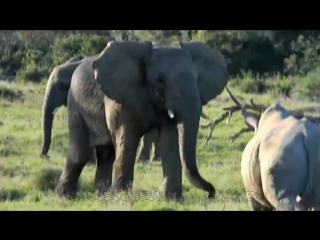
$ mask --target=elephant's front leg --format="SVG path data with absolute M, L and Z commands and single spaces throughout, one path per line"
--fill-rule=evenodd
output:
M 171 199 L 182 200 L 182 168 L 180 160 L 178 141 L 178 134 L 177 129 L 175 125 L 167 125 L 161 129 L 159 149 L 162 163 L 164 180 L 163 185 L 163 191 L 167 199 Z
M 113 177 L 112 181 L 114 188 L 118 191 L 125 191 L 131 189 L 133 184 L 134 172 L 134 167 L 137 150 L 139 143 L 141 135 L 138 131 L 137 127 L 134 126 L 134 124 L 127 124 L 119 128 L 116 133 L 115 142 L 115 161 L 113 167 Z

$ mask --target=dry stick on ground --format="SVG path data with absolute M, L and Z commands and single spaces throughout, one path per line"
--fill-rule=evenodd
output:
M 217 125 L 223 121 L 227 118 L 227 125 L 229 125 L 229 122 L 232 116 L 235 112 L 241 111 L 246 127 L 241 129 L 241 130 L 232 136 L 230 140 L 230 144 L 231 144 L 244 133 L 246 133 L 254 130 L 246 121 L 250 115 L 254 115 L 259 118 L 261 113 L 267 108 L 267 106 L 254 103 L 253 99 L 250 99 L 249 104 L 245 103 L 241 104 L 226 86 L 226 90 L 230 98 L 235 105 L 230 107 L 223 108 L 225 112 L 219 116 L 219 117 L 205 125 L 201 125 L 201 129 L 211 129 L 202 148 L 206 147 L 207 143 L 211 140 L 213 131 Z M 290 111 L 296 118 L 300 119 L 304 117 L 308 120 L 316 124 L 320 125 L 320 118 L 308 116 L 304 115 L 304 113 L 300 111 Z M 259 114 L 251 113 L 246 110 L 250 110 L 254 111 L 259 112 Z

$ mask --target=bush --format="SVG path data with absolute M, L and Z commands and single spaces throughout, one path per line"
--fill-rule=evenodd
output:
M 306 75 L 307 76 L 302 76 L 298 79 L 301 80 L 296 84 L 296 88 L 295 89 L 298 93 L 304 97 L 308 98 L 307 99 L 316 101 L 317 100 L 320 98 L 320 69 L 313 71 Z
M 17 74 L 17 79 L 22 80 L 20 81 L 27 82 L 40 83 L 44 77 L 48 76 L 48 70 L 43 68 L 39 68 L 32 66 L 27 66 L 27 68 L 20 70 Z
M 90 35 L 76 34 L 67 36 L 63 35 L 59 35 L 50 41 L 49 35 L 51 36 L 53 32 L 50 32 L 45 41 L 40 41 L 41 39 L 38 35 L 29 37 L 40 40 L 38 45 L 33 42 L 27 41 L 28 34 L 22 38 L 28 43 L 28 47 L 16 44 L 11 45 L 2 50 L 4 52 L 0 56 L 0 75 L 4 78 L 16 78 L 21 81 L 28 81 L 36 83 L 40 83 L 44 79 L 48 78 L 50 73 L 54 67 L 63 63 L 75 56 L 89 56 L 97 54 L 103 50 L 109 41 L 114 39 L 105 34 L 101 35 L 94 34 Z
M 61 64 L 65 62 L 72 57 L 77 56 L 75 55 L 89 56 L 97 54 L 103 50 L 107 46 L 108 41 L 113 40 L 109 37 L 105 37 L 96 35 L 83 36 L 79 35 L 70 35 L 72 36 L 57 39 L 53 44 L 52 49 L 53 62 L 55 66 Z
M 231 86 L 238 88 L 241 92 L 246 93 L 251 93 L 260 94 L 268 92 L 271 92 L 277 95 L 282 95 L 288 97 L 290 97 L 290 95 L 295 86 L 294 83 L 293 79 L 289 78 L 284 78 L 279 75 L 274 76 L 276 77 L 266 79 L 257 77 L 253 77 L 251 73 L 247 74 L 245 74 L 245 77 L 238 77 L 235 81 L 231 82 Z
M 0 57 L 0 74 L 4 76 L 15 76 L 16 72 L 23 66 L 23 59 L 25 56 L 24 52 L 25 50 L 24 48 L 20 48 L 17 46 L 13 46 L 10 48 L 5 50 L 1 56 Z
M 241 75 L 239 75 L 236 79 L 236 80 L 231 83 L 231 86 L 238 88 L 241 92 L 246 93 L 263 93 L 269 90 L 269 87 L 265 80 L 258 77 L 254 77 L 251 71 L 250 70 L 247 74 L 243 71 L 241 71 Z
M 58 183 L 60 176 L 62 172 L 60 169 L 53 167 L 54 168 L 48 166 L 44 167 L 40 170 L 40 171 L 35 174 L 34 179 L 34 183 L 38 190 L 43 191 L 54 190 L 54 189 Z
M 21 100 L 23 101 L 24 97 L 24 95 L 22 91 L 18 89 L 12 88 L 14 87 L 10 87 L 10 84 L 1 84 L 0 87 L 0 99 L 4 99 L 11 102 Z

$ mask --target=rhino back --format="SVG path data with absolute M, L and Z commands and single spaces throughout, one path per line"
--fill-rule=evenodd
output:
M 267 132 L 265 136 L 261 136 L 261 142 L 259 156 L 261 167 L 261 173 L 264 191 L 268 196 L 268 200 L 275 206 L 276 201 L 289 195 L 299 195 L 304 191 L 308 178 L 308 160 L 306 150 L 304 146 L 304 132 L 303 124 L 298 120 L 293 117 L 287 117 L 282 121 L 278 122 Z

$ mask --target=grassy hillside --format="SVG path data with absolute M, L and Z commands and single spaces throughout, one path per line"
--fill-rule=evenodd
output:
M 202 149 L 208 130 L 200 130 L 198 145 L 198 166 L 203 177 L 213 183 L 219 192 L 216 199 L 210 201 L 206 199 L 204 191 L 194 189 L 183 176 L 184 194 L 186 199 L 184 204 L 162 201 L 157 189 L 162 185 L 162 172 L 161 165 L 157 163 L 144 164 L 136 164 L 134 188 L 134 192 L 129 195 L 108 196 L 103 199 L 99 199 L 93 195 L 93 182 L 95 167 L 91 166 L 86 167 L 81 177 L 80 192 L 79 198 L 72 201 L 62 200 L 54 196 L 52 191 L 59 177 L 64 164 L 68 145 L 68 136 L 66 112 L 65 108 L 60 109 L 55 118 L 52 143 L 49 153 L 50 160 L 42 160 L 39 156 L 41 144 L 41 106 L 45 85 L 20 84 L 16 83 L 0 82 L 0 203 L 0 210 L 170 210 L 249 210 L 240 173 L 240 159 L 242 150 L 252 133 L 245 134 L 237 140 L 233 145 L 229 145 L 229 138 L 235 133 L 245 126 L 240 115 L 236 113 L 231 120 L 230 126 L 226 126 L 225 122 L 220 124 L 214 132 L 214 136 L 206 148 Z M 257 102 L 266 104 L 278 101 L 291 108 L 308 107 L 312 110 L 315 104 L 299 100 L 285 99 L 266 94 L 254 95 L 250 94 L 240 94 L 236 89 L 230 88 L 240 100 L 247 101 L 252 98 Z M 205 107 L 205 112 L 213 119 L 223 112 L 222 107 L 232 104 L 225 92 Z M 202 123 L 206 122 L 202 119 Z

